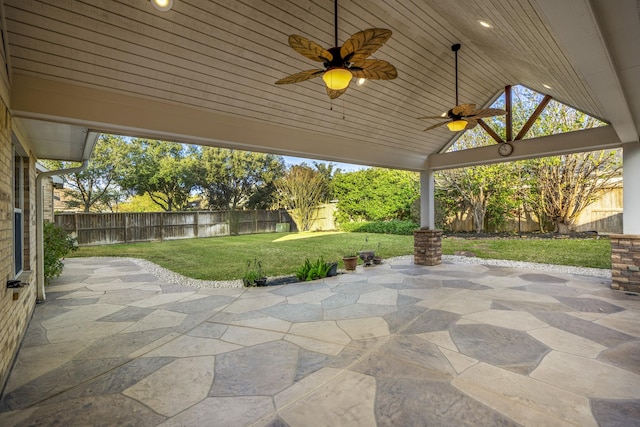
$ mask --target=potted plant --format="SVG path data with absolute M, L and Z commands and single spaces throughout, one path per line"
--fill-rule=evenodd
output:
M 253 261 L 249 260 L 247 263 L 247 268 L 242 278 L 244 286 L 266 286 L 267 279 L 263 272 L 262 267 L 261 261 L 254 259 Z
M 358 259 L 358 255 L 357 252 L 353 251 L 348 253 L 342 257 L 343 262 L 346 270 L 349 271 L 354 271 L 356 268 Z
M 362 250 L 357 253 L 363 262 L 365 266 L 370 266 L 375 257 L 375 250 Z M 368 235 L 365 239 L 365 240 L 368 244 Z M 379 242 L 377 247 L 379 250 L 380 244 L 380 243 Z

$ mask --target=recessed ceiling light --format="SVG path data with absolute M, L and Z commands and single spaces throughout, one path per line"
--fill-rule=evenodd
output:
M 150 0 L 152 5 L 158 10 L 161 11 L 167 11 L 171 9 L 173 5 L 173 0 Z
M 357 79 L 357 84 L 358 86 L 362 86 L 366 81 L 367 80 L 363 77 Z
M 544 87 L 547 89 L 551 89 L 552 87 L 546 84 L 543 84 L 543 88 Z
M 492 26 L 489 22 L 482 20 L 480 20 L 478 21 L 480 25 L 486 28 L 493 28 L 493 24 Z

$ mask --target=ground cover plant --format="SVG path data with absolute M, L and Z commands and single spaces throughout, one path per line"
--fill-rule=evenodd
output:
M 247 260 L 260 259 L 265 275 L 270 277 L 294 274 L 307 257 L 313 260 L 321 257 L 328 262 L 339 262 L 339 268 L 343 267 L 341 257 L 349 250 L 366 250 L 366 233 L 318 232 L 314 233 L 275 233 L 157 242 L 82 247 L 70 257 L 107 256 L 134 257 L 149 260 L 163 267 L 192 278 L 210 280 L 241 279 L 245 273 Z M 466 239 L 446 237 L 443 241 L 443 254 L 452 254 L 456 251 L 470 251 L 482 258 L 504 259 L 600 268 L 610 268 L 610 243 L 608 239 L 581 239 L 494 238 L 490 237 Z M 406 235 L 376 234 L 368 238 L 380 244 L 375 254 L 385 258 L 413 254 L 413 236 Z

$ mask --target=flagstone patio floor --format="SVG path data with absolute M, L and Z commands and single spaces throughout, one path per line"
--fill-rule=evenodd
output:
M 29 426 L 278 426 L 625 426 L 640 425 L 640 297 L 609 289 L 610 279 L 517 268 L 451 263 L 430 267 L 415 266 L 408 257 L 318 281 L 257 288 L 193 288 L 163 281 L 129 260 L 113 258 L 67 259 L 63 275 L 47 288 L 47 301 L 37 305 L 0 403 L 0 426 Z

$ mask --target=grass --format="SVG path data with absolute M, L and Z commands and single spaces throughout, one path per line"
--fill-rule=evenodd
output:
M 497 239 L 478 239 L 444 238 L 443 243 L 443 253 L 452 254 L 456 251 L 472 251 L 478 258 L 498 259 L 586 267 L 611 269 L 611 249 L 609 239 L 531 239 L 527 238 Z
M 333 233 L 274 233 L 198 239 L 189 239 L 158 242 L 82 247 L 71 255 L 75 257 L 98 256 L 117 256 L 142 258 L 158 264 L 163 267 L 192 278 L 211 280 L 225 280 L 241 278 L 245 271 L 248 261 L 260 260 L 264 271 L 269 277 L 293 274 L 304 262 L 306 257 L 313 261 L 322 256 L 328 262 L 339 262 L 339 266 L 343 267 L 341 259 L 346 253 L 367 249 L 373 249 L 384 258 L 413 253 L 413 237 L 393 235 L 367 235 L 359 233 Z
M 339 267 L 343 267 L 341 259 L 343 255 L 360 250 L 375 249 L 377 254 L 385 258 L 413 254 L 413 236 L 353 233 L 326 232 L 322 233 L 274 233 L 200 239 L 191 239 L 156 242 L 83 247 L 70 255 L 75 257 L 108 256 L 133 257 L 149 260 L 163 267 L 189 277 L 208 280 L 225 280 L 242 278 L 248 262 L 256 259 L 262 262 L 263 269 L 268 276 L 292 275 L 307 257 L 312 261 L 322 256 L 326 261 L 339 261 Z M 489 258 L 601 268 L 610 268 L 610 243 L 607 239 L 478 239 L 444 238 L 443 243 L 443 254 L 452 254 L 456 251 L 471 251 L 481 258 Z

